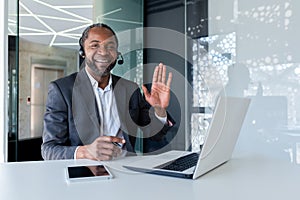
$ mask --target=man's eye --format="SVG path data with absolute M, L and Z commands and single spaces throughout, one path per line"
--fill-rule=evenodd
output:
M 115 50 L 117 48 L 113 45 L 109 45 L 108 44 L 107 49 L 111 50 Z
M 93 44 L 89 46 L 91 47 L 90 48 L 94 49 L 99 47 L 99 45 L 97 44 Z

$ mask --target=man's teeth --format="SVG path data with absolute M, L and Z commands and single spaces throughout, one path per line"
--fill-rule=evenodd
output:
M 96 60 L 96 62 L 103 63 L 108 63 L 108 60 Z

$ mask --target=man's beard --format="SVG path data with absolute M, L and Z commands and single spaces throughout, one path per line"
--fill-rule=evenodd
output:
M 85 59 L 87 60 L 85 60 L 87 66 L 90 68 L 97 77 L 104 77 L 109 75 L 111 70 L 113 69 L 116 64 L 116 60 L 108 65 L 104 71 L 99 70 L 95 64 L 95 63 L 90 60 Z

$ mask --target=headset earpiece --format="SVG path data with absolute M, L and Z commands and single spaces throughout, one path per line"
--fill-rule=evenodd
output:
M 120 57 L 120 59 L 118 59 L 117 63 L 119 64 L 117 65 L 122 65 L 124 62 L 124 60 L 122 55 L 119 51 L 118 53 L 118 57 Z
M 80 46 L 79 52 L 78 52 L 80 56 L 84 58 L 85 57 L 85 53 L 83 48 L 84 47 Z

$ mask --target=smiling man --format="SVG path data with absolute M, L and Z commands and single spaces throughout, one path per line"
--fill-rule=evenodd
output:
M 109 28 L 103 27 L 95 27 L 90 29 L 87 36 L 84 35 L 80 42 L 81 42 L 85 53 L 84 57 L 85 57 L 86 68 L 89 74 L 98 81 L 100 88 L 104 89 L 105 86 L 107 86 L 110 75 L 110 71 L 112 70 L 116 63 L 119 52 L 117 51 L 118 43 L 117 39 Z
M 169 104 L 170 98 L 170 88 L 172 77 L 170 72 L 167 78 L 166 70 L 166 66 L 161 63 L 154 69 L 152 85 L 150 93 L 145 86 L 141 86 L 146 97 L 143 97 L 137 85 L 130 81 L 114 75 L 111 72 L 121 55 L 118 51 L 118 40 L 114 31 L 106 24 L 98 23 L 90 26 L 85 29 L 79 41 L 80 47 L 80 55 L 85 58 L 84 66 L 80 71 L 58 80 L 51 82 L 49 86 L 44 123 L 42 151 L 42 155 L 44 159 L 78 159 L 109 160 L 119 156 L 123 156 L 128 152 L 135 152 L 134 148 L 138 128 L 143 131 L 143 138 L 150 140 L 160 141 L 164 139 L 168 131 L 175 123 L 166 110 Z

